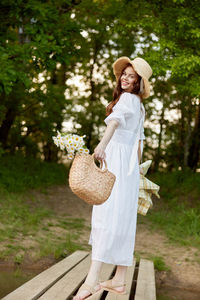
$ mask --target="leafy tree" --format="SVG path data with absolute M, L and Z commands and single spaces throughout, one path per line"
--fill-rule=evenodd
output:
M 46 160 L 57 160 L 58 154 L 51 137 L 56 134 L 56 130 L 62 130 L 63 121 L 73 122 L 71 132 L 87 135 L 86 143 L 92 152 L 102 135 L 105 128 L 104 122 L 106 105 L 111 101 L 115 80 L 112 70 L 112 63 L 120 56 L 127 56 L 131 58 L 138 56 L 145 58 L 152 65 L 153 73 L 151 80 L 153 87 L 151 97 L 144 100 L 147 115 L 145 130 L 146 139 L 144 155 L 144 159 L 153 158 L 152 170 L 165 169 L 169 171 L 181 168 L 190 168 L 195 171 L 199 167 L 200 131 L 200 114 L 198 77 L 200 65 L 199 53 L 200 33 L 199 23 L 200 15 L 200 9 L 197 0 L 189 1 L 185 0 L 149 1 L 101 0 L 63 1 L 38 1 L 32 0 L 22 1 L 2 0 L 1 5 L 0 62 L 2 67 L 0 73 L 0 141 L 5 151 L 13 153 L 17 150 L 21 150 L 27 155 L 42 156 Z M 81 92 L 79 81 L 85 89 Z
M 59 1 L 56 3 L 53 1 L 10 1 L 1 1 L 1 12 L 0 60 L 1 67 L 0 80 L 1 105 L 0 124 L 0 141 L 3 148 L 8 150 L 16 146 L 20 148 L 24 146 L 29 148 L 29 155 L 32 148 L 33 156 L 37 153 L 38 144 L 32 145 L 36 142 L 43 142 L 42 148 L 53 147 L 50 141 L 53 128 L 57 129 L 61 129 L 64 114 L 63 110 L 66 104 L 66 100 L 64 96 L 65 86 L 64 77 L 60 81 L 60 77 L 64 76 L 65 72 L 58 70 L 58 62 L 62 65 L 62 69 L 72 68 L 78 54 L 78 50 L 73 47 L 77 38 L 81 38 L 79 28 L 76 23 L 71 17 L 71 9 L 79 3 L 72 1 Z M 44 157 L 48 160 L 52 158 L 47 153 Z M 24 127 L 27 131 L 24 135 Z

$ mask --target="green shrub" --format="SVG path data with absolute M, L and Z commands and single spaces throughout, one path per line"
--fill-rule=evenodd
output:
M 12 192 L 22 192 L 30 188 L 34 188 L 50 186 L 54 184 L 63 184 L 67 182 L 68 172 L 64 165 L 53 162 L 47 162 L 37 159 L 31 158 L 33 157 L 27 158 L 23 157 L 20 153 L 13 156 L 7 154 L 0 157 L 0 166 L 1 164 L 0 173 L 0 189 L 5 191 Z
M 153 198 L 153 208 L 149 210 L 145 218 L 151 222 L 152 226 L 156 229 L 163 229 L 171 241 L 177 242 L 182 245 L 192 245 L 200 248 L 200 204 L 199 200 L 200 190 L 200 173 L 193 173 L 192 171 L 182 172 L 177 171 L 172 173 L 159 173 L 151 174 L 148 178 L 160 186 L 160 190 L 159 192 L 161 199 Z

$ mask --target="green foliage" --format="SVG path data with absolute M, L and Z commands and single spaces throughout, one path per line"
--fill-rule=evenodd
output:
M 71 219 L 60 220 L 59 225 L 60 227 L 70 229 L 75 229 L 77 232 L 82 229 L 85 225 L 84 224 L 85 220 L 81 218 L 69 218 Z
M 151 176 L 151 180 L 161 186 L 160 193 L 161 199 L 157 199 L 153 201 L 155 204 L 152 210 L 149 211 L 146 217 L 153 224 L 153 228 L 164 230 L 171 241 L 176 242 L 182 245 L 192 245 L 199 248 L 200 246 L 200 206 L 199 201 L 200 177 L 199 173 L 195 174 L 190 171 L 185 173 L 181 172 L 177 172 L 165 174 L 154 174 Z
M 171 269 L 167 266 L 166 265 L 164 260 L 163 257 L 159 256 L 151 256 L 150 259 L 153 260 L 154 264 L 154 268 L 159 271 L 167 271 Z
M 0 240 L 2 241 L 8 238 L 12 239 L 15 238 L 18 233 L 22 233 L 25 235 L 29 234 L 31 231 L 38 230 L 40 224 L 42 219 L 51 216 L 52 212 L 44 207 L 38 206 L 37 205 L 33 208 L 27 203 L 23 199 L 22 195 L 13 194 L 9 193 L 0 193 L 0 207 L 1 205 L 0 215 L 2 224 L 4 224 L 0 231 Z
M 188 204 L 190 200 L 193 201 L 192 197 L 190 194 L 191 190 L 192 191 L 194 196 L 195 194 L 197 197 L 200 192 L 200 173 L 194 173 L 189 169 L 186 171 L 176 171 L 169 173 L 162 172 L 152 173 L 151 172 L 150 177 L 152 181 L 157 183 L 160 187 L 160 194 L 170 205 L 170 203 L 174 204 L 173 198 L 174 200 L 175 196 L 180 198 L 187 195 L 188 199 L 186 197 L 185 201 L 186 201 L 186 199 Z M 196 204 L 198 205 L 198 201 Z
M 40 153 L 38 145 L 40 143 L 46 161 L 57 160 L 57 150 L 53 144 L 51 138 L 53 131 L 61 128 L 64 116 L 64 110 L 66 102 L 64 95 L 65 89 L 65 73 L 71 66 L 78 52 L 74 45 L 77 39 L 81 39 L 80 29 L 76 22 L 71 17 L 71 12 L 75 4 L 73 1 L 45 2 L 29 0 L 25 2 L 21 1 L 16 2 L 10 0 L 1 2 L 0 18 L 2 21 L 2 30 L 0 36 L 0 62 L 1 66 L 0 77 L 0 96 L 1 102 L 0 125 L 0 139 L 3 148 L 10 152 L 14 152 L 18 149 L 22 150 L 27 156 L 31 155 L 35 156 Z M 61 71 L 58 66 L 58 64 L 62 64 Z
M 19 265 L 23 262 L 24 257 L 23 254 L 17 254 L 15 257 L 14 262 Z
M 45 256 L 52 255 L 57 259 L 65 258 L 67 256 L 77 250 L 85 250 L 85 248 L 78 243 L 76 241 L 77 236 L 72 235 L 74 234 L 68 233 L 67 232 L 65 239 L 59 243 L 54 241 L 51 234 L 50 236 L 45 239 L 40 241 L 40 255 L 41 257 Z
M 144 1 L 140 2 L 140 8 L 134 16 L 134 22 L 131 17 L 126 26 L 130 29 L 134 29 L 138 22 L 141 29 L 141 43 L 139 53 L 142 57 L 146 58 L 152 67 L 153 71 L 153 88 L 154 92 L 153 96 L 148 99 L 145 107 L 148 114 L 148 121 L 158 125 L 160 130 L 148 130 L 146 134 L 150 137 L 146 148 L 147 153 L 146 157 L 150 156 L 154 158 L 154 170 L 157 170 L 159 165 L 169 171 L 188 166 L 195 171 L 199 165 L 199 151 L 200 147 L 199 126 L 199 100 L 200 90 L 198 82 L 198 75 L 200 70 L 199 49 L 200 39 L 197 38 L 199 34 L 200 9 L 197 1 L 173 1 L 169 0 L 164 2 L 148 1 Z M 127 9 L 130 14 L 137 4 L 131 2 Z M 152 139 L 157 141 L 157 150 L 152 144 Z M 155 106 L 156 102 L 160 104 L 158 110 Z M 154 105 L 152 108 L 152 103 L 155 99 Z M 172 110 L 171 116 L 169 115 Z
M 151 79 L 153 88 L 151 97 L 144 101 L 147 119 L 145 131 L 146 141 L 144 151 L 145 158 L 153 158 L 153 171 L 166 169 L 168 171 L 189 168 L 195 171 L 199 168 L 200 156 L 200 125 L 199 121 L 200 107 L 199 102 L 200 88 L 199 84 L 200 58 L 199 35 L 200 9 L 198 1 L 175 0 L 159 1 L 117 1 L 111 0 L 107 1 L 101 0 L 91 1 L 87 0 L 77 1 L 44 1 L 32 0 L 15 2 L 11 0 L 7 1 L 3 0 L 1 4 L 0 16 L 2 29 L 0 35 L 0 141 L 2 149 L 7 153 L 14 153 L 19 150 L 26 156 L 41 157 L 48 161 L 57 161 L 61 152 L 56 148 L 52 141 L 52 136 L 56 134 L 56 130 L 62 131 L 64 121 L 72 124 L 70 132 L 81 135 L 86 134 L 86 145 L 92 153 L 102 136 L 105 126 L 104 122 L 106 105 L 112 100 L 112 92 L 115 84 L 115 80 L 112 70 L 112 63 L 120 56 L 128 56 L 132 58 L 140 56 L 146 59 L 152 67 L 153 75 Z
M 55 70 L 57 62 L 68 63 L 71 55 L 76 52 L 75 48 L 72 53 L 73 41 L 79 33 L 79 29 L 76 23 L 70 16 L 73 5 L 70 1 L 60 1 L 56 4 L 53 2 L 43 2 L 30 0 L 26 2 L 22 1 L 15 2 L 12 0 L 7 1 L 1 1 L 1 20 L 8 19 L 3 23 L 4 29 L 1 33 L 1 45 L 0 49 L 1 65 L 2 66 L 0 79 L 1 85 L 1 91 L 9 94 L 17 82 L 18 86 L 22 83 L 25 88 L 30 88 L 32 84 L 31 80 L 36 73 L 48 70 Z
M 156 212 L 150 212 L 148 219 L 153 222 L 155 228 L 164 229 L 171 241 L 177 242 L 182 245 L 192 245 L 199 248 L 200 246 L 200 230 L 199 232 L 200 224 L 200 216 L 199 218 L 200 209 L 189 208 L 184 206 L 183 204 L 181 205 L 174 204 L 174 208 L 169 208 L 163 205 L 163 208 Z
M 66 183 L 68 171 L 62 164 L 58 164 L 53 162 L 45 162 L 40 159 L 35 159 L 31 157 L 24 158 L 26 157 L 19 153 L 13 156 L 11 155 L 5 155 L 0 158 L 0 166 L 1 164 L 0 173 L 0 188 L 8 192 L 21 192 L 26 190 L 32 188 L 46 187 L 55 184 Z
M 31 195 L 21 193 L 0 192 L 0 216 L 2 224 L 0 231 L 0 241 L 3 243 L 7 243 L 4 249 L 0 249 L 0 258 L 4 259 L 14 254 L 14 261 L 17 265 L 22 263 L 25 255 L 29 250 L 30 244 L 35 250 L 35 255 L 38 255 L 38 258 L 50 255 L 57 259 L 65 257 L 71 253 L 78 249 L 86 249 L 85 245 L 78 242 L 78 239 L 83 231 L 83 230 L 88 229 L 84 222 L 84 219 L 65 217 L 57 215 L 51 210 L 46 208 L 45 203 L 39 199 L 36 199 Z M 24 240 L 28 240 L 30 243 L 24 243 Z M 58 230 L 57 234 L 54 233 Z M 50 220 L 54 222 L 49 222 Z M 23 247 L 21 244 L 22 241 Z

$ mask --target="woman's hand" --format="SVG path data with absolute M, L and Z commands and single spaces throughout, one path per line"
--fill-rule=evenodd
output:
M 104 145 L 100 142 L 94 150 L 94 154 L 95 152 L 94 157 L 98 160 L 104 160 L 106 158 L 105 147 L 106 149 L 105 145 Z

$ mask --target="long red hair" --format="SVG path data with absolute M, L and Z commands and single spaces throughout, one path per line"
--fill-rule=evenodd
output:
M 113 99 L 108 105 L 106 108 L 106 116 L 107 116 L 112 113 L 112 109 L 113 107 L 118 101 L 121 95 L 124 91 L 121 87 L 121 77 L 125 69 L 129 66 L 134 67 L 129 63 L 127 63 L 123 69 L 118 79 L 116 87 L 114 88 L 113 95 Z M 140 85 L 141 77 L 138 73 L 137 76 L 137 82 L 134 84 L 133 89 L 131 92 L 133 94 L 135 94 L 139 96 L 141 101 L 142 101 L 142 95 L 140 93 Z

